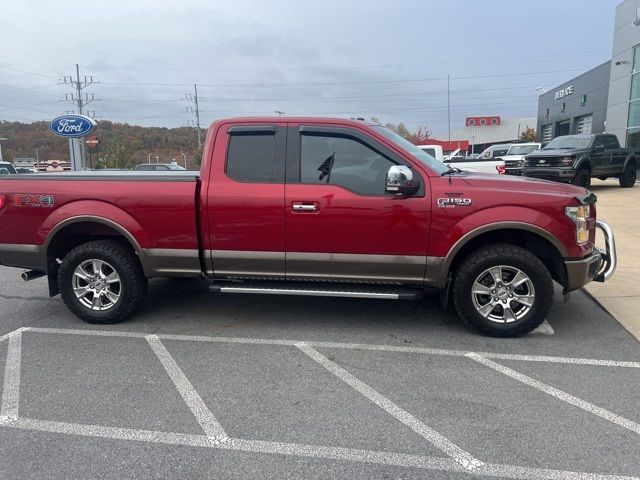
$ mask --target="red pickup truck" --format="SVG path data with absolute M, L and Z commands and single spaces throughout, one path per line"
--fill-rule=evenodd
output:
M 91 323 L 114 323 L 125 319 L 143 302 L 150 277 L 202 277 L 211 281 L 211 291 L 221 292 L 307 295 L 393 299 L 417 299 L 428 289 L 439 289 L 444 307 L 451 301 L 463 321 L 486 335 L 513 336 L 532 330 L 544 320 L 552 304 L 555 280 L 567 293 L 593 280 L 603 281 L 613 274 L 617 262 L 612 230 L 596 218 L 595 196 L 585 188 L 517 177 L 475 174 L 448 167 L 381 125 L 345 119 L 267 117 L 220 120 L 210 126 L 199 172 L 82 172 L 62 174 L 16 175 L 0 179 L 0 265 L 25 268 L 24 280 L 48 275 L 50 296 L 60 294 L 67 307 L 80 318 Z M 597 227 L 604 233 L 606 250 L 594 248 Z

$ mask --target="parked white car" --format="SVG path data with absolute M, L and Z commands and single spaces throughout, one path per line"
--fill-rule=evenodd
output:
M 512 144 L 498 144 L 487 148 L 476 158 L 464 158 L 466 159 L 455 158 L 451 161 L 445 160 L 444 164 L 464 170 L 475 172 L 498 174 L 498 166 L 504 166 L 504 161 L 502 158 L 508 151 Z
M 11 163 L 2 161 L 0 161 L 0 174 L 8 175 L 11 174 L 15 174 L 17 173 L 14 167 Z
M 536 150 L 541 149 L 542 146 L 541 143 L 522 143 L 518 144 L 513 144 L 509 149 L 505 155 L 501 157 L 504 161 L 517 160 L 515 161 L 523 160 L 524 156 Z
M 438 145 L 426 144 L 428 145 L 417 145 L 417 147 L 424 151 L 441 162 L 444 162 L 444 155 L 442 146 Z

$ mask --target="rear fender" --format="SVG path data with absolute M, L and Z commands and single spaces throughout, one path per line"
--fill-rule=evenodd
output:
M 130 244 L 140 259 L 143 269 L 147 274 L 147 264 L 144 253 L 144 249 L 149 247 L 151 240 L 140 224 L 130 215 L 123 210 L 109 203 L 91 200 L 84 200 L 66 204 L 52 212 L 43 222 L 38 229 L 37 234 L 38 241 L 43 245 L 42 253 L 45 257 L 43 261 L 47 261 L 47 251 L 52 240 L 59 231 L 72 224 L 86 222 L 94 222 L 109 226 L 120 233 Z

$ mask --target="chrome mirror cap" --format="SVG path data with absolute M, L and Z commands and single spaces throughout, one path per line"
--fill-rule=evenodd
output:
M 402 165 L 394 165 L 389 168 L 386 179 L 386 192 L 400 194 L 411 194 L 416 193 L 419 189 L 419 182 L 414 176 L 413 172 L 409 167 Z

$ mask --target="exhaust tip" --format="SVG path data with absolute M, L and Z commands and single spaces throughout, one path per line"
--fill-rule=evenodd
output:
M 28 271 L 24 271 L 21 275 L 22 280 L 26 282 L 45 276 L 46 276 L 46 273 L 42 271 L 34 270 L 30 270 Z

